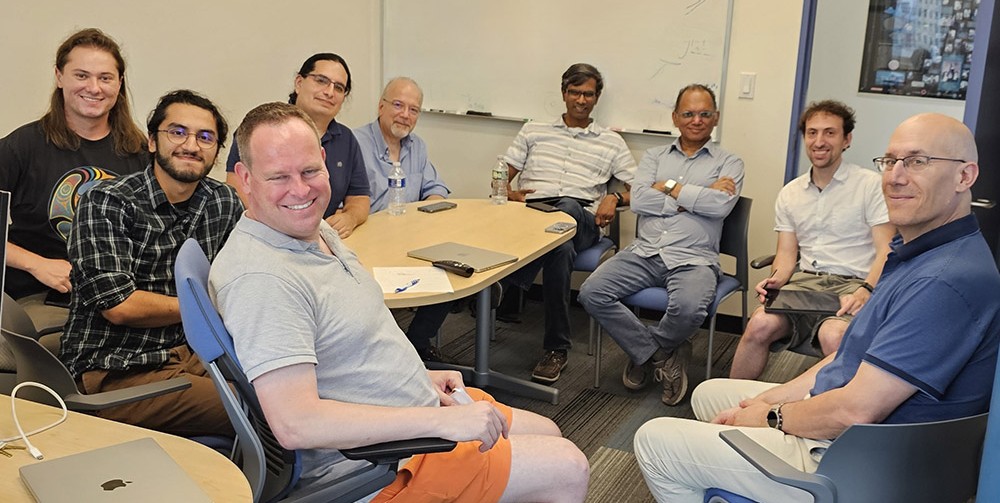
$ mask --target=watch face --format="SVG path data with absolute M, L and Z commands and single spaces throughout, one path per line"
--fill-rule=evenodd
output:
M 767 417 L 767 422 L 769 427 L 774 428 L 777 426 L 777 414 L 772 410 L 768 412 Z

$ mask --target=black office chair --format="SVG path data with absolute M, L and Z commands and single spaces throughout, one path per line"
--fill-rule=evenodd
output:
M 353 473 L 307 492 L 300 491 L 286 499 L 298 480 L 301 467 L 298 453 L 284 449 L 271 432 L 252 385 L 247 379 L 236 356 L 231 337 L 210 300 L 207 288 L 209 262 L 197 242 L 189 239 L 182 246 L 175 265 L 175 277 L 185 333 L 189 344 L 201 360 L 213 380 L 236 432 L 242 470 L 250 483 L 255 502 L 285 501 L 342 503 L 353 502 L 384 487 L 394 480 L 399 460 L 418 454 L 451 451 L 456 443 L 440 439 L 417 439 L 385 443 L 340 451 L 347 459 L 365 460 L 371 463 Z
M 52 388 L 65 402 L 69 410 L 91 412 L 155 397 L 189 388 L 191 384 L 188 379 L 181 377 L 122 389 L 90 394 L 85 394 L 79 390 L 71 374 L 59 359 L 33 338 L 2 328 L 0 332 L 14 355 L 16 363 L 16 383 L 37 382 Z M 29 387 L 18 392 L 18 397 L 53 406 L 59 407 L 58 403 L 51 395 L 40 389 Z
M 915 424 L 860 424 L 849 427 L 826 450 L 815 473 L 806 473 L 794 468 L 758 444 L 740 430 L 727 430 L 719 433 L 721 438 L 771 480 L 804 490 L 812 495 L 816 503 L 881 503 L 891 501 L 914 503 L 965 503 L 976 493 L 981 453 L 988 419 L 988 412 L 964 418 Z M 737 499 L 721 499 L 717 501 L 744 501 Z

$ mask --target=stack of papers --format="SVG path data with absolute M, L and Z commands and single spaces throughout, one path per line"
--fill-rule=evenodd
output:
M 440 268 L 423 266 L 424 267 L 373 267 L 373 274 L 384 294 L 419 293 L 450 293 L 454 292 L 447 272 Z

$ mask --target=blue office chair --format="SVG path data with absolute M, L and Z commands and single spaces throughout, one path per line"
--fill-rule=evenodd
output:
M 592 273 L 606 260 L 617 251 L 617 246 L 620 214 L 612 223 L 610 232 L 611 238 L 603 237 L 593 246 L 577 254 L 573 267 L 574 272 Z M 599 361 L 601 350 L 600 339 L 601 327 L 594 319 L 589 317 L 589 346 L 588 355 L 598 354 L 596 357 Z M 599 387 L 599 373 L 595 378 L 595 387 Z
M 978 501 L 987 502 L 1000 501 L 1000 413 L 994 413 L 989 418 L 983 450 L 982 461 L 979 477 L 979 484 L 977 497 Z M 1000 365 L 998 365 L 993 384 L 990 411 L 1000 411 Z
M 758 444 L 740 430 L 727 430 L 719 433 L 720 437 L 772 481 L 801 489 L 812 495 L 816 503 L 856 503 L 897 501 L 912 503 L 965 503 L 975 494 L 988 413 L 962 418 L 924 423 L 902 424 L 859 424 L 849 427 L 827 448 L 815 473 L 807 473 L 796 469 Z M 717 500 L 730 503 L 743 502 L 746 498 Z M 978 501 L 996 501 L 979 494 Z
M 271 432 L 251 383 L 247 380 L 236 356 L 231 337 L 210 300 L 207 287 L 209 262 L 197 242 L 189 238 L 182 246 L 175 265 L 175 276 L 183 325 L 188 343 L 202 361 L 214 383 L 236 432 L 242 470 L 250 483 L 254 502 L 288 501 L 345 503 L 355 501 L 382 488 L 394 480 L 399 460 L 416 454 L 450 451 L 456 443 L 439 439 L 417 439 L 385 443 L 340 451 L 348 459 L 370 461 L 368 465 L 353 473 L 306 493 L 301 491 L 286 499 L 298 480 L 301 469 L 299 452 L 284 449 Z
M 718 306 L 736 292 L 742 292 L 742 327 L 746 327 L 747 317 L 748 275 L 748 253 L 747 249 L 749 221 L 752 199 L 741 196 L 731 212 L 724 220 L 720 244 L 720 254 L 729 255 L 735 258 L 736 274 L 726 273 L 720 276 L 713 301 L 708 307 L 709 331 L 706 368 L 706 379 L 711 378 L 712 350 Z M 664 287 L 648 287 L 622 299 L 622 303 L 631 307 L 664 312 L 668 303 L 668 293 Z M 601 364 L 601 354 L 599 350 L 595 359 L 595 387 L 599 387 Z M 600 333 L 598 332 L 598 348 L 600 348 Z

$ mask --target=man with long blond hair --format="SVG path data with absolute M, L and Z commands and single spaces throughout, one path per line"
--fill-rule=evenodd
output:
M 49 109 L 41 118 L 18 128 L 0 141 L 0 189 L 11 192 L 11 223 L 7 248 L 7 271 L 5 291 L 26 305 L 41 305 L 45 296 L 70 293 L 70 265 L 67 259 L 67 238 L 80 196 L 102 180 L 141 171 L 149 161 L 144 148 L 147 138 L 133 120 L 125 82 L 126 63 L 118 43 L 99 29 L 89 28 L 73 34 L 60 44 L 55 57 L 54 73 L 55 84 Z M 65 320 L 65 309 L 60 309 L 60 313 Z

